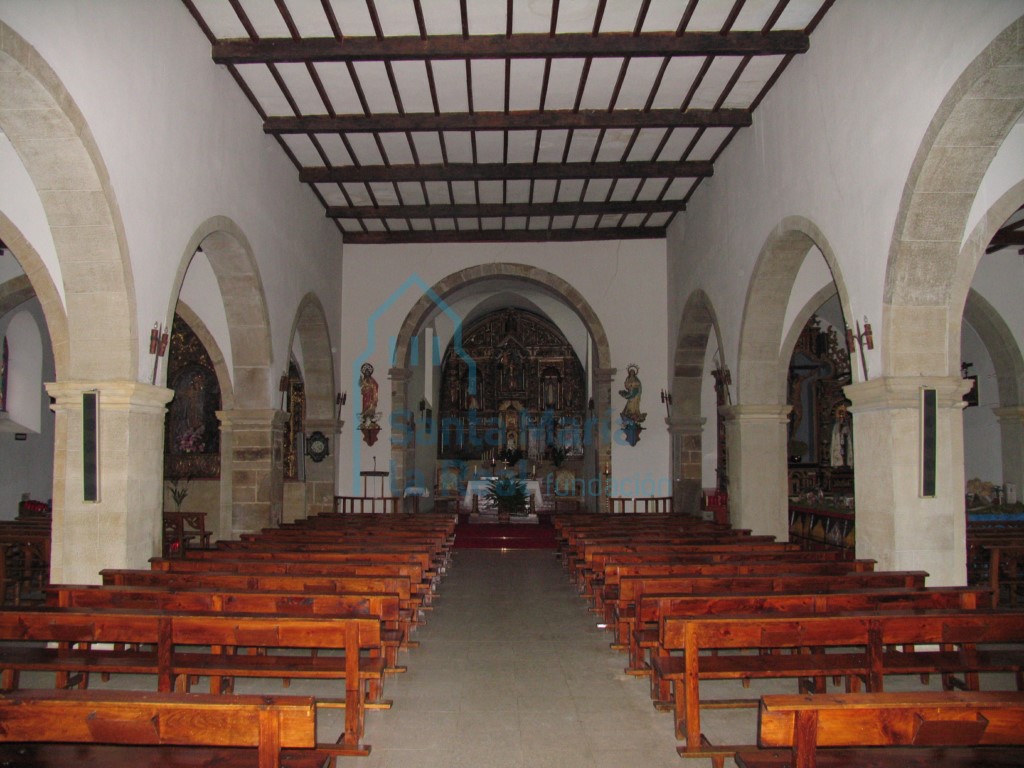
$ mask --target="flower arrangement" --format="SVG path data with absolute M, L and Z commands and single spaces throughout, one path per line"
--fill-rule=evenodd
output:
M 529 494 L 525 483 L 514 476 L 501 476 L 489 482 L 485 497 L 497 510 L 500 518 L 508 516 L 524 516 L 528 514 L 529 500 Z
M 184 478 L 177 478 L 167 481 L 171 496 L 176 506 L 176 510 L 179 511 L 184 500 L 188 496 L 190 479 L 188 476 Z
M 176 444 L 177 449 L 183 453 L 201 453 L 205 448 L 204 431 L 202 427 L 198 426 L 184 431 L 177 437 Z

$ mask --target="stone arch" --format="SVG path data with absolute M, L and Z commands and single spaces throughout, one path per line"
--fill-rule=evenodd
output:
M 959 376 L 959 326 L 963 304 L 974 271 L 963 269 L 961 244 L 968 218 L 982 181 L 998 149 L 1024 109 L 1024 82 L 1019 75 L 1024 62 L 1024 16 L 1001 33 L 966 69 L 950 89 L 928 127 L 915 158 L 903 192 L 888 258 L 883 301 L 883 365 L 886 376 Z
M 213 364 L 220 388 L 222 405 L 223 409 L 233 409 L 235 400 L 233 386 L 229 370 L 223 353 L 214 336 L 199 315 L 187 304 L 179 299 L 174 310 L 189 326 L 202 343 Z
M 297 311 L 290 337 L 288 349 L 290 350 L 297 339 L 301 347 L 303 364 L 303 377 L 305 385 L 307 419 L 319 421 L 332 420 L 334 416 L 335 400 L 335 376 L 333 355 L 331 349 L 330 333 L 323 305 L 317 296 L 311 292 L 304 296 Z
M 390 373 L 392 384 L 391 408 L 396 414 L 407 410 L 410 370 L 405 366 L 409 358 L 412 340 L 435 309 L 456 291 L 494 279 L 513 279 L 525 285 L 533 286 L 557 297 L 579 317 L 590 335 L 595 356 L 592 391 L 597 415 L 611 413 L 611 383 L 616 370 L 612 368 L 608 337 L 597 314 L 579 291 L 564 279 L 539 267 L 507 262 L 497 262 L 472 266 L 446 276 L 427 289 L 406 315 L 396 340 L 393 368 Z M 395 477 L 404 478 L 407 467 L 413 466 L 412 450 L 405 444 L 394 444 L 392 448 L 392 463 L 396 470 Z M 601 435 L 603 430 L 595 428 L 595 466 L 611 471 L 611 443 Z M 599 504 L 606 509 L 607 501 L 602 490 Z
M 848 293 L 834 251 L 818 227 L 806 218 L 794 216 L 782 220 L 769 236 L 759 256 L 750 281 L 741 325 L 737 368 L 738 392 L 737 404 L 725 408 L 730 516 L 733 523 L 783 538 L 788 537 L 788 497 L 786 437 L 789 410 L 785 372 L 792 348 L 784 350 L 783 337 L 786 312 L 799 270 L 812 247 L 817 247 L 826 261 L 839 297 L 844 317 L 850 317 Z
M 40 280 L 40 269 L 26 268 L 43 303 L 54 347 L 58 378 L 100 381 L 137 379 L 139 358 L 134 289 L 123 224 L 105 165 L 85 118 L 63 84 L 37 51 L 9 27 L 0 22 L 0 53 L 5 71 L 4 108 L 0 113 L 0 128 L 11 142 L 37 190 L 51 228 L 57 256 L 62 268 L 66 302 L 66 324 L 58 323 L 54 304 Z M 24 239 L 3 237 L 20 258 L 25 258 Z M 66 344 L 58 335 L 66 334 Z
M 1022 394 L 1024 387 L 1024 357 L 1011 329 L 998 311 L 980 294 L 972 289 L 969 293 L 964 307 L 963 318 L 974 328 L 990 355 L 995 369 L 1000 407 L 1010 407 L 1024 405 Z
M 848 294 L 838 261 L 829 243 L 817 226 L 803 217 L 788 217 L 781 222 L 771 234 L 762 250 L 750 282 L 741 326 L 738 365 L 738 394 L 741 401 L 748 404 L 767 404 L 780 405 L 786 402 L 786 379 L 780 373 L 788 364 L 788 352 L 784 349 L 783 338 L 785 316 L 794 283 L 801 266 L 811 247 L 818 247 L 830 271 L 839 297 L 844 317 L 851 317 Z
M 541 268 L 516 263 L 489 263 L 467 268 L 451 274 L 434 284 L 417 302 L 409 312 L 398 334 L 394 357 L 396 364 L 408 359 L 411 341 L 437 304 L 438 299 L 443 300 L 457 289 L 462 289 L 477 283 L 498 278 L 513 278 L 530 285 L 538 286 L 559 297 L 578 315 L 590 334 L 593 341 L 596 356 L 595 365 L 599 368 L 610 368 L 610 351 L 606 334 L 596 313 L 578 290 L 562 278 Z
M 699 514 L 702 478 L 704 418 L 701 397 L 707 346 L 713 333 L 719 350 L 723 349 L 720 328 L 710 299 L 703 290 L 697 289 L 689 297 L 684 307 L 678 328 L 673 368 L 671 418 L 668 423 L 671 435 L 673 477 L 678 478 L 674 484 L 674 508 L 685 514 Z M 717 429 L 717 423 L 710 428 Z
M 301 346 L 306 400 L 305 428 L 307 433 L 320 431 L 327 435 L 333 447 L 322 462 L 306 462 L 306 475 L 305 514 L 312 515 L 329 512 L 333 509 L 333 499 L 336 492 L 338 418 L 336 414 L 336 378 L 329 326 L 322 303 L 315 293 L 309 292 L 302 298 L 297 312 L 288 347 L 290 351 L 297 338 Z
M 190 259 L 200 249 L 204 252 L 217 279 L 227 318 L 231 344 L 233 389 L 237 408 L 268 408 L 271 403 L 272 364 L 270 322 L 260 274 L 251 246 L 241 229 L 227 217 L 212 217 L 200 225 L 187 245 L 176 279 L 174 296 L 179 294 Z

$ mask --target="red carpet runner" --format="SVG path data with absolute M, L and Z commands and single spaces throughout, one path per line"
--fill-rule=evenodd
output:
M 481 523 L 479 524 L 459 524 L 456 528 L 454 548 L 475 549 L 555 549 L 554 527 L 533 524 L 511 524 Z

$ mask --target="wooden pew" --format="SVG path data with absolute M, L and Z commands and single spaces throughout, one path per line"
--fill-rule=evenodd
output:
M 213 765 L 231 767 L 280 768 L 284 749 L 288 768 L 321 768 L 330 755 L 316 749 L 316 712 L 312 697 L 214 696 L 125 691 L 3 691 L 0 698 L 0 765 L 24 765 L 24 743 L 39 744 L 31 749 L 33 765 L 162 768 L 187 758 L 189 765 Z M 78 745 L 56 747 L 53 743 Z
M 85 609 L 135 609 L 189 612 L 279 614 L 283 616 L 372 616 L 381 620 L 381 636 L 387 672 L 404 672 L 405 668 L 397 664 L 398 649 L 409 647 L 410 617 L 402 611 L 398 595 L 382 593 L 323 593 L 239 591 L 218 590 L 206 588 L 183 589 L 169 585 L 141 587 L 86 585 L 53 585 L 47 591 L 49 606 Z
M 184 564 L 172 558 L 154 558 L 149 562 L 154 569 L 177 572 L 212 569 L 211 562 L 227 566 L 216 570 L 241 569 L 250 565 L 257 568 L 271 567 L 275 572 L 306 572 L 331 565 L 341 570 L 350 564 L 364 568 L 368 566 L 381 566 L 377 575 L 391 574 L 408 576 L 417 593 L 424 595 L 427 603 L 436 585 L 438 574 L 432 567 L 427 556 L 419 553 L 407 553 L 363 551 L 357 552 L 317 551 L 295 551 L 282 547 L 248 550 L 214 550 L 191 553 Z M 305 564 L 312 564 L 309 569 L 304 568 Z
M 1021 750 L 985 749 L 980 747 L 1024 745 L 1024 692 L 941 692 L 925 691 L 913 693 L 891 693 L 795 695 L 767 695 L 762 698 L 759 710 L 759 745 L 765 749 L 738 752 L 735 759 L 740 768 L 813 768 L 829 766 L 864 766 L 902 768 L 909 766 L 974 766 L 1021 765 Z M 937 750 L 933 747 L 955 747 L 960 749 Z M 899 745 L 894 749 L 877 749 Z
M 687 743 L 678 750 L 682 756 L 711 757 L 718 767 L 736 747 L 715 747 L 701 742 L 699 681 L 711 679 L 784 678 L 811 679 L 816 692 L 823 693 L 826 676 L 843 677 L 855 688 L 862 679 L 870 692 L 882 692 L 884 676 L 920 674 L 964 675 L 968 686 L 976 690 L 979 672 L 1014 672 L 1021 688 L 1024 663 L 1024 612 L 938 610 L 799 615 L 769 615 L 753 614 L 691 618 L 665 617 L 660 624 L 659 647 L 652 657 L 652 671 L 662 679 L 672 680 L 676 735 Z M 707 656 L 704 651 L 758 651 L 756 655 L 730 653 Z M 978 649 L 977 645 L 1005 644 L 1008 648 Z M 779 649 L 791 649 L 791 654 L 765 653 Z M 730 701 L 725 706 L 753 705 Z M 920 646 L 937 646 L 939 650 L 924 650 Z
M 903 586 L 885 588 L 843 589 L 841 577 L 836 584 L 827 584 L 828 591 L 756 593 L 735 593 L 672 595 L 644 595 L 639 599 L 635 621 L 636 627 L 630 635 L 628 674 L 649 673 L 650 669 L 644 658 L 644 652 L 657 648 L 659 628 L 662 618 L 704 616 L 725 614 L 784 613 L 832 613 L 872 610 L 977 609 L 988 606 L 988 589 L 974 587 L 924 587 L 911 589 Z M 654 691 L 652 685 L 652 694 L 657 702 L 669 698 L 664 691 Z
M 421 600 L 412 593 L 409 578 L 405 576 L 353 575 L 341 572 L 334 575 L 316 574 L 202 570 L 198 571 L 170 572 L 158 570 L 104 569 L 101 573 L 103 585 L 128 586 L 174 585 L 186 588 L 195 587 L 225 588 L 235 590 L 347 593 L 354 592 L 379 592 L 399 595 L 402 608 L 415 613 L 421 606 Z
M 366 700 L 378 700 L 384 670 L 379 619 L 368 617 L 343 618 L 192 614 L 160 611 L 42 608 L 0 609 L 0 688 L 17 689 L 20 671 L 46 671 L 55 673 L 56 688 L 68 687 L 77 675 L 99 673 L 155 676 L 160 692 L 187 691 L 191 677 L 209 677 L 211 693 L 220 694 L 233 677 L 334 680 L 344 682 L 345 729 L 337 745 L 323 746 L 336 754 L 368 754 L 369 747 L 361 746 Z M 233 652 L 239 648 L 283 650 L 287 653 L 240 654 Z M 318 705 L 340 703 L 318 698 Z M 111 650 L 95 644 L 114 644 Z M 322 652 L 341 651 L 343 656 Z
M 625 577 L 620 582 L 619 597 L 612 605 L 612 618 L 615 634 L 614 644 L 621 649 L 627 648 L 634 628 L 638 601 L 646 594 L 680 594 L 695 593 L 706 594 L 732 592 L 785 592 L 802 591 L 828 592 L 877 587 L 902 587 L 910 589 L 923 587 L 928 574 L 923 571 L 843 572 L 840 567 L 834 569 L 795 569 L 796 564 L 781 563 L 772 565 L 758 564 L 730 567 L 717 565 L 694 568 L 691 573 L 666 576 L 645 576 Z

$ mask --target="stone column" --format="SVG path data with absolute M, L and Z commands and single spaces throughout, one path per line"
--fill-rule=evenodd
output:
M 788 469 L 786 449 L 788 417 L 792 406 L 766 404 L 739 405 L 721 407 L 726 429 L 728 476 L 728 493 L 730 520 L 734 527 L 752 529 L 755 533 L 773 535 L 780 541 L 788 540 Z
M 970 383 L 959 377 L 888 377 L 845 386 L 844 390 L 852 405 L 855 453 L 856 557 L 875 559 L 877 570 L 924 570 L 930 574 L 929 585 L 965 585 L 966 571 L 962 398 Z M 936 492 L 934 498 L 921 496 L 921 393 L 924 388 L 936 389 Z
M 700 503 L 702 491 L 702 441 L 703 427 L 706 420 L 702 417 L 679 417 L 666 419 L 671 437 L 672 453 L 671 470 L 673 474 L 673 508 L 676 513 L 701 516 Z
M 1024 499 L 1024 406 L 994 407 L 993 412 L 999 420 L 1001 443 L 1002 469 L 1002 485 L 1012 484 L 1016 487 L 1017 501 Z
M 221 423 L 222 453 L 222 489 L 229 491 L 230 505 L 230 524 L 221 529 L 226 532 L 225 537 L 236 537 L 243 532 L 256 532 L 265 527 L 275 527 L 281 524 L 283 515 L 283 444 L 284 426 L 288 417 L 287 413 L 276 409 L 237 409 L 229 411 L 217 411 Z
M 315 431 L 320 431 L 329 438 L 329 454 L 320 462 L 313 462 L 308 457 L 304 457 L 306 473 L 306 516 L 312 516 L 333 511 L 333 500 L 336 492 L 337 458 L 341 439 L 340 434 L 343 423 L 333 419 L 307 419 L 304 425 L 307 435 Z
M 56 418 L 55 472 L 53 526 L 51 553 L 51 582 L 56 583 L 100 583 L 99 571 L 104 568 L 147 568 L 149 558 L 160 554 L 162 531 L 163 434 L 166 405 L 173 395 L 173 390 L 132 381 L 77 381 L 46 383 Z M 82 393 L 97 392 L 98 502 L 84 502 Z
M 594 412 L 590 415 L 589 431 L 594 447 L 596 478 L 588 478 L 587 489 L 589 495 L 593 496 L 594 485 L 599 491 L 595 499 L 587 499 L 587 508 L 605 513 L 609 512 L 608 483 L 612 469 L 612 435 L 618 427 L 617 422 L 617 415 L 612 412 L 611 392 L 612 382 L 616 372 L 616 368 L 594 368 L 593 373 L 593 390 L 592 394 L 595 404 Z
M 390 469 L 391 493 L 402 496 L 409 477 L 415 470 L 415 422 L 414 417 L 410 426 L 408 409 L 408 386 L 413 374 L 412 368 L 390 368 L 388 374 L 391 384 L 391 406 L 390 425 L 392 465 Z

